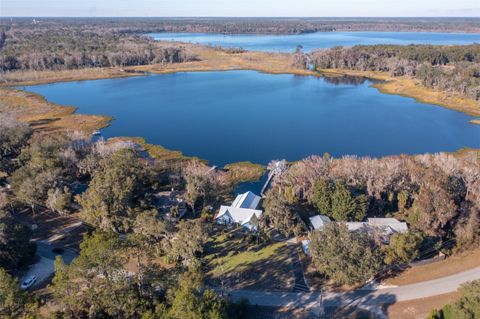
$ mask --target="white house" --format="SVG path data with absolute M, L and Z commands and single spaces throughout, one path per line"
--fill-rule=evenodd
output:
M 250 229 L 254 229 L 256 227 L 251 224 L 251 220 L 254 216 L 258 219 L 260 218 L 263 212 L 256 209 L 261 199 L 262 198 L 258 196 L 249 191 L 248 192 L 238 195 L 230 206 L 221 205 L 219 212 L 215 218 L 217 223 L 227 225 L 235 223 L 241 225 L 246 228 Z
M 329 217 L 324 215 L 316 215 L 314 216 L 309 218 L 311 224 L 314 230 L 322 230 L 325 226 L 326 224 L 331 223 L 331 221 Z

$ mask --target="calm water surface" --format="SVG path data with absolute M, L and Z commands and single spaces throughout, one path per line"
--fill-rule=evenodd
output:
M 480 34 L 449 33 L 411 32 L 318 32 L 299 35 L 233 35 L 213 34 L 191 33 L 151 33 L 150 36 L 157 40 L 170 40 L 195 43 L 217 45 L 228 47 L 241 47 L 248 50 L 261 51 L 273 51 L 290 52 L 294 50 L 298 44 L 303 46 L 305 51 L 310 51 L 317 48 L 327 48 L 337 46 L 370 45 L 379 44 L 397 44 L 401 45 L 416 44 L 451 45 L 455 44 L 460 45 L 475 43 L 480 43 Z
M 412 98 L 383 94 L 370 86 L 372 82 L 359 78 L 337 79 L 333 81 L 315 77 L 265 74 L 252 71 L 231 71 L 225 72 L 181 73 L 129 78 L 60 83 L 27 87 L 27 90 L 43 95 L 54 103 L 78 106 L 78 113 L 112 115 L 114 119 L 110 126 L 102 131 L 105 136 L 143 136 L 149 142 L 206 159 L 216 165 L 246 160 L 265 164 L 274 159 L 298 160 L 312 154 L 321 154 L 328 152 L 335 156 L 350 154 L 377 156 L 404 153 L 419 153 L 457 150 L 462 147 L 480 147 L 480 126 L 469 123 L 470 116 L 437 106 L 418 103 Z

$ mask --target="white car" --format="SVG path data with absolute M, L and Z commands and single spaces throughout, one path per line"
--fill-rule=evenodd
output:
M 25 289 L 24 290 L 29 288 L 36 282 L 37 278 L 35 275 L 32 275 L 28 277 L 20 284 L 21 289 Z

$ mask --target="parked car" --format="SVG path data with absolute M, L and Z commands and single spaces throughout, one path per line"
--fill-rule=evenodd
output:
M 21 283 L 21 289 L 23 289 L 25 290 L 29 288 L 36 282 L 37 278 L 35 275 L 32 275 L 28 277 Z

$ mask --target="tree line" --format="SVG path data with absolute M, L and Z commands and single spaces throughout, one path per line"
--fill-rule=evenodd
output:
M 480 24 L 476 18 L 461 18 L 334 18 L 46 18 L 36 19 L 35 26 L 42 25 L 54 26 L 58 25 L 89 26 L 93 28 L 109 29 L 115 32 L 134 33 L 161 32 L 223 33 L 228 34 L 297 34 L 317 32 L 346 31 L 404 31 L 467 32 L 476 33 L 480 32 Z M 0 23 L 5 26 L 32 25 L 32 19 L 26 18 L 2 18 Z
M 348 48 L 340 47 L 315 51 L 310 54 L 313 63 L 317 69 L 347 69 L 365 71 L 375 71 L 388 72 L 393 76 L 408 76 L 416 78 L 426 87 L 460 94 L 475 100 L 480 100 L 480 44 L 452 46 L 412 45 L 404 46 L 390 45 L 356 46 Z
M 52 28 L 42 27 L 12 27 L 1 33 L 0 40 L 4 47 L 0 46 L 0 72 L 23 70 L 41 71 L 46 70 L 62 70 L 101 67 L 120 67 L 158 63 L 178 63 L 190 59 L 183 47 L 175 44 L 169 45 L 155 41 L 145 36 L 109 33 L 104 30 L 90 29 L 83 27 L 74 27 L 67 25 Z

